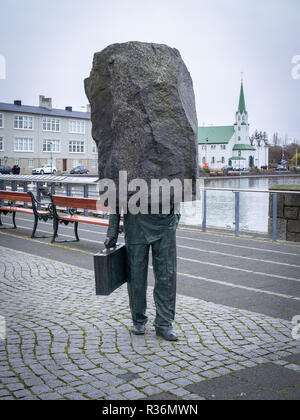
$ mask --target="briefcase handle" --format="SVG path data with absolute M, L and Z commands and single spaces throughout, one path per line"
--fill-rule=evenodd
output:
M 121 243 L 115 243 L 117 244 L 113 247 L 108 248 L 104 248 L 101 252 L 102 255 L 109 254 L 107 253 L 111 252 L 117 248 L 120 244 Z

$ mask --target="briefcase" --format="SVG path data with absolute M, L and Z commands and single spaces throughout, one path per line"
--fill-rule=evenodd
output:
M 106 249 L 99 253 L 94 256 L 94 267 L 95 275 L 96 291 L 96 295 L 102 295 L 107 296 L 122 285 L 127 281 L 126 274 L 126 249 L 124 244 L 117 244 L 114 248 Z

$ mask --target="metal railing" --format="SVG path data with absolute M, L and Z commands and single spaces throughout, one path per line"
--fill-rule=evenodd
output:
M 263 193 L 267 194 L 272 195 L 273 204 L 272 223 L 272 237 L 273 241 L 277 241 L 277 202 L 278 194 L 300 194 L 300 191 L 284 190 L 275 190 L 277 191 L 269 190 L 248 189 L 228 188 L 218 188 L 202 187 L 203 195 L 203 210 L 202 231 L 205 232 L 207 231 L 207 191 L 220 191 L 225 192 L 225 191 L 234 193 L 235 197 L 235 235 L 239 237 L 240 231 L 240 193 Z
M 37 201 L 41 202 L 41 187 L 46 186 L 50 188 L 51 194 L 55 194 L 58 192 L 72 197 L 76 186 L 76 192 L 75 196 L 81 196 L 85 198 L 88 198 L 90 194 L 89 190 L 91 186 L 95 186 L 94 197 L 96 197 L 96 183 L 98 179 L 97 177 L 85 177 L 83 178 L 66 176 L 38 175 L 0 175 L 0 190 L 6 190 L 6 185 L 9 181 L 12 192 L 22 189 L 24 192 L 28 192 L 30 186 L 31 191 L 35 193 Z M 84 215 L 88 216 L 88 211 L 84 209 Z M 28 203 L 24 203 L 25 207 L 27 207 Z M 40 210 L 40 205 L 38 205 L 38 209 Z
M 40 176 L 36 175 L 0 175 L 0 190 L 5 190 L 7 181 L 11 183 L 10 187 L 12 191 L 17 191 L 18 187 L 27 193 L 29 185 L 35 193 L 38 202 L 41 202 L 41 187 L 44 185 L 50 186 L 51 194 L 55 194 L 56 192 L 63 193 L 68 196 L 72 196 L 74 192 L 76 196 L 81 196 L 85 198 L 93 197 L 97 197 L 97 177 L 82 177 L 58 176 L 44 175 Z M 277 202 L 278 194 L 286 193 L 291 194 L 300 194 L 300 191 L 282 190 L 278 190 L 274 191 L 270 190 L 227 188 L 216 188 L 203 186 L 199 189 L 203 192 L 203 208 L 202 231 L 207 232 L 207 192 L 212 191 L 233 192 L 235 203 L 234 210 L 234 215 L 235 235 L 239 237 L 240 231 L 240 193 L 256 193 L 271 194 L 273 198 L 272 229 L 272 240 L 277 241 Z M 84 209 L 84 215 L 88 216 L 88 211 Z M 29 205 L 25 202 L 24 207 Z M 23 183 L 23 187 L 19 186 Z

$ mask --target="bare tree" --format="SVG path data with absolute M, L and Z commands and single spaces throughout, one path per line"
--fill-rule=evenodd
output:
M 276 133 L 278 132 L 274 133 L 273 138 L 273 146 L 279 146 L 281 142 L 281 140 L 278 133 Z

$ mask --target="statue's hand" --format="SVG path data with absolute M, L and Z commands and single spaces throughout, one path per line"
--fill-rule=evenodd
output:
M 116 246 L 117 240 L 116 238 L 111 238 L 107 237 L 104 243 L 104 244 L 107 249 L 112 248 Z

